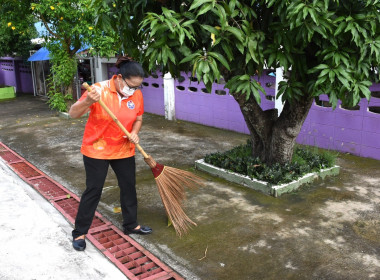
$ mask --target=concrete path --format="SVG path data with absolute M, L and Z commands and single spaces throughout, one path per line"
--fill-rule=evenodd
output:
M 38 193 L 15 174 L 0 157 L 0 238 L 2 242 L 0 252 L 0 280 L 13 280 L 29 279 L 42 280 L 49 279 L 53 280 L 60 279 L 107 279 L 111 280 L 126 279 L 125 275 L 88 241 L 87 248 L 84 252 L 77 252 L 72 249 L 71 242 L 71 233 L 72 227 L 56 209 Z
M 141 155 L 137 155 L 137 187 L 139 206 L 138 215 L 140 223 L 149 225 L 155 230 L 151 236 L 134 236 L 133 238 L 186 279 L 218 280 L 245 279 L 320 279 L 337 280 L 380 279 L 380 161 L 362 158 L 345 154 L 339 154 L 338 163 L 341 167 L 341 173 L 337 176 L 314 182 L 296 193 L 283 195 L 279 198 L 274 198 L 232 183 L 193 170 L 194 162 L 209 153 L 227 150 L 246 141 L 249 136 L 181 121 L 171 122 L 159 116 L 145 114 L 140 138 L 142 147 L 159 162 L 174 167 L 191 170 L 206 179 L 207 187 L 189 193 L 185 211 L 198 225 L 186 236 L 180 239 L 175 234 L 173 228 L 167 227 L 167 219 L 152 174 Z M 0 102 L 0 141 L 49 176 L 79 196 L 85 190 L 85 180 L 80 146 L 86 119 L 73 120 L 60 117 L 48 109 L 44 100 L 30 96 L 21 96 L 12 101 Z M 119 192 L 114 174 L 110 171 L 107 179 L 98 211 L 115 225 L 121 229 L 121 214 L 112 210 L 119 205 Z M 65 242 L 59 243 L 62 250 L 71 250 L 69 233 L 71 229 L 66 229 Z M 72 251 L 71 255 L 75 259 L 84 255 Z M 40 263 L 49 265 L 49 257 Z M 0 272 L 5 268 L 1 259 Z M 68 264 L 78 270 L 78 264 Z M 17 259 L 13 259 L 13 265 L 17 265 Z M 91 277 L 81 279 L 102 279 Z

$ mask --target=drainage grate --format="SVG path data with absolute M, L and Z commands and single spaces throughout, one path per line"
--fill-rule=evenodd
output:
M 100 213 L 96 212 L 89 232 L 86 237 L 125 274 L 130 280 L 183 280 L 183 278 L 163 263 L 157 258 L 131 238 L 122 232 L 103 217 Z M 0 155 L 18 175 L 38 191 L 47 199 L 73 224 L 76 216 L 79 203 L 79 198 L 75 195 L 40 171 L 0 142 Z
M 35 188 L 39 190 L 39 192 L 43 194 L 46 198 L 51 199 L 56 198 L 62 196 L 66 196 L 69 194 L 61 188 L 56 184 L 47 178 L 45 177 L 40 177 L 42 178 L 32 179 L 29 181 Z
M 79 201 L 77 199 L 73 198 L 69 197 L 71 198 L 67 198 L 60 200 L 58 200 L 53 203 L 57 205 L 58 210 L 68 218 L 70 222 L 74 224 L 75 218 L 77 214 L 77 210 L 79 205 Z M 90 227 L 90 229 L 91 229 L 109 224 L 111 224 L 110 222 L 101 220 L 103 219 L 99 213 L 96 213 L 96 214 Z
M 22 162 L 12 163 L 11 166 L 12 168 L 23 177 L 28 178 L 36 177 L 42 175 L 38 171 L 27 164 L 28 163 Z
M 181 279 L 169 268 L 167 266 L 161 265 L 157 258 L 143 248 L 136 242 L 128 236 L 125 235 L 115 227 L 113 227 L 106 229 L 92 232 L 88 237 L 101 251 L 125 273 L 128 278 L 132 280 L 139 279 Z
M 9 163 L 16 162 L 21 160 L 18 156 L 11 152 L 10 151 L 0 150 L 0 155 L 5 161 Z M 0 145 L 0 149 L 2 148 Z

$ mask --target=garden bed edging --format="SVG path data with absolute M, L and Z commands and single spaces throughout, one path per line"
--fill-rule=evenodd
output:
M 324 169 L 320 171 L 307 174 L 295 181 L 290 182 L 285 184 L 277 185 L 255 179 L 230 171 L 211 165 L 205 162 L 202 158 L 201 160 L 196 160 L 195 165 L 196 169 L 203 171 L 215 176 L 220 177 L 228 181 L 243 185 L 252 189 L 260 191 L 266 194 L 278 197 L 285 193 L 289 193 L 296 190 L 300 187 L 305 184 L 310 183 L 319 177 L 323 179 L 327 176 L 334 175 L 338 175 L 340 170 L 340 166 L 334 166 L 330 168 Z

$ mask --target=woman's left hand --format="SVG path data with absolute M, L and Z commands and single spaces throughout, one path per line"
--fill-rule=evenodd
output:
M 139 138 L 137 134 L 133 132 L 132 131 L 129 138 L 130 142 L 133 142 L 131 143 L 135 144 L 139 143 Z

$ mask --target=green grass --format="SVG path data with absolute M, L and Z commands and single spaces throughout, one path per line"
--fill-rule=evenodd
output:
M 336 161 L 337 153 L 326 151 L 313 147 L 296 146 L 293 155 L 292 162 L 282 165 L 277 163 L 270 166 L 263 163 L 257 158 L 252 157 L 252 146 L 250 141 L 247 141 L 247 144 L 238 146 L 224 153 L 215 153 L 206 155 L 205 162 L 215 166 L 260 180 L 274 184 L 281 184 L 290 182 L 296 180 L 308 173 L 314 172 L 334 166 Z

